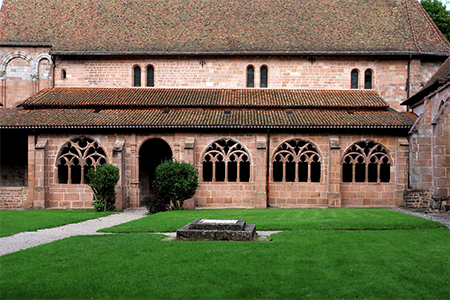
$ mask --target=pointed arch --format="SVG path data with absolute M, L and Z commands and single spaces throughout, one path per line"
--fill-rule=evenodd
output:
M 272 159 L 272 168 L 273 166 L 272 178 L 274 182 L 321 182 L 321 167 L 323 159 L 316 145 L 311 142 L 300 139 L 292 139 L 282 143 L 277 147 Z
M 390 154 L 390 153 L 386 147 L 380 143 L 373 141 L 359 141 L 348 147 L 341 159 L 342 171 L 342 182 L 390 182 L 391 177 L 390 174 L 390 167 L 394 164 Z
M 202 177 L 203 181 L 208 182 L 208 181 L 215 182 L 249 182 L 251 177 L 250 171 L 251 159 L 249 152 L 240 142 L 230 138 L 225 138 L 214 141 L 210 144 L 202 154 L 200 162 L 203 166 Z
M 108 159 L 106 155 L 106 151 L 104 149 L 96 140 L 83 136 L 72 139 L 63 144 L 57 157 L 56 164 L 58 171 L 58 183 L 69 184 L 79 184 L 84 182 L 84 178 L 90 168 L 94 168 L 102 164 L 108 163 Z

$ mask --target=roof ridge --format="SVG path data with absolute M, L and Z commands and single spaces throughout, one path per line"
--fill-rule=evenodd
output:
M 405 0 L 405 5 L 408 17 L 407 18 L 410 28 L 414 43 L 416 47 L 419 52 L 423 53 L 422 49 L 419 46 L 416 37 L 415 31 L 413 25 L 411 21 L 412 15 L 411 17 L 411 12 L 409 8 L 408 3 L 411 0 Z

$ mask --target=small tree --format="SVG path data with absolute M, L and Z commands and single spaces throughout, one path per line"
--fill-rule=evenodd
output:
M 155 175 L 155 179 L 153 183 L 158 193 L 157 197 L 163 200 L 173 204 L 174 209 L 182 209 L 184 201 L 194 196 L 195 193 L 198 186 L 198 173 L 192 165 L 188 163 L 182 163 L 175 161 L 167 160 L 156 168 Z
M 445 8 L 447 7 L 443 4 L 446 2 L 448 3 L 448 1 L 432 0 L 421 0 L 420 2 L 438 28 L 442 32 L 446 39 L 450 42 L 450 11 Z
M 116 198 L 115 187 L 119 179 L 119 170 L 116 166 L 109 164 L 105 164 L 89 169 L 88 174 L 87 172 L 85 183 L 89 185 L 93 191 L 94 195 L 92 204 L 95 208 L 96 211 L 110 211 L 115 210 L 115 202 Z

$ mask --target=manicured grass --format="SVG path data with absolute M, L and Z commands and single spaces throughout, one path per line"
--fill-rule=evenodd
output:
M 291 230 L 274 235 L 271 242 L 197 242 L 161 241 L 162 236 L 142 233 L 73 237 L 0 257 L 0 299 L 255 299 L 448 299 L 449 293 L 450 252 L 449 247 L 450 230 L 446 229 L 415 229 L 411 230 L 346 231 L 342 230 Z
M 125 233 L 136 232 L 173 232 L 196 219 L 243 219 L 247 221 L 247 224 L 256 224 L 257 230 L 283 230 L 306 229 L 326 229 L 349 230 L 416 229 L 439 228 L 444 226 L 440 223 L 431 221 L 385 209 L 245 209 L 205 210 L 194 210 L 172 211 L 154 214 L 137 220 L 110 228 L 99 230 L 103 232 Z
M 99 213 L 92 210 L 37 210 L 15 211 L 10 211 L 4 210 L 0 212 L 0 237 L 7 236 L 26 231 L 35 231 L 40 229 L 56 227 L 72 223 L 80 222 L 105 216 L 111 214 L 111 212 L 103 212 Z

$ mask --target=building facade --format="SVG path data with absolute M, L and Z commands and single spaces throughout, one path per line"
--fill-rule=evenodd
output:
M 200 185 L 194 198 L 186 203 L 190 207 L 382 207 L 403 205 L 403 193 L 408 188 L 410 148 L 408 133 L 417 118 L 400 103 L 417 92 L 439 68 L 450 53 L 450 46 L 417 1 L 274 1 L 172 1 L 143 3 L 111 0 L 92 3 L 54 0 L 50 1 L 20 1 L 4 1 L 0 11 L 1 152 L 0 159 L 0 208 L 91 208 L 92 193 L 83 180 L 85 172 L 99 164 L 111 163 L 119 167 L 121 178 L 117 186 L 117 208 L 139 207 L 143 197 L 153 194 L 152 180 L 155 167 L 165 158 L 192 163 L 199 173 Z

